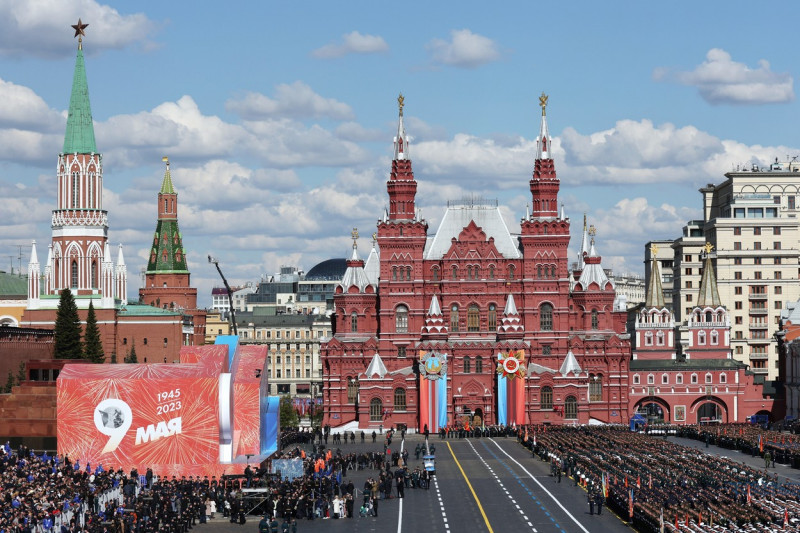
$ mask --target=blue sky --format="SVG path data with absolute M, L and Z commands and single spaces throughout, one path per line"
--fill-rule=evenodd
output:
M 422 213 L 434 233 L 447 201 L 473 195 L 498 199 L 513 232 L 525 210 L 539 124 L 538 95 L 549 94 L 548 118 L 563 204 L 578 236 L 584 211 L 597 229 L 597 250 L 616 272 L 641 272 L 644 242 L 678 236 L 686 220 L 701 217 L 699 186 L 720 182 L 732 167 L 800 155 L 795 131 L 798 111 L 793 83 L 798 69 L 791 23 L 800 13 L 797 3 L 779 2 L 754 10 L 752 2 L 572 2 L 566 3 L 504 2 L 487 9 L 487 3 L 380 2 L 98 2 L 94 0 L 31 0 L 26 2 L 0 1 L 0 185 L 7 198 L 0 222 L 0 268 L 7 270 L 19 244 L 25 244 L 25 267 L 31 239 L 37 240 L 41 257 L 50 238 L 50 212 L 55 204 L 55 163 L 62 143 L 77 43 L 70 27 L 80 17 L 88 24 L 84 46 L 98 149 L 104 154 L 105 199 L 111 243 L 124 243 L 131 295 L 135 294 L 155 225 L 157 192 L 163 175 L 162 156 L 169 156 L 181 207 L 180 223 L 193 277 L 205 306 L 219 280 L 205 255 L 216 255 L 231 282 L 254 281 L 286 264 L 308 269 L 323 259 L 348 255 L 351 227 L 359 227 L 363 255 L 384 207 L 399 93 L 404 92 L 406 124 Z

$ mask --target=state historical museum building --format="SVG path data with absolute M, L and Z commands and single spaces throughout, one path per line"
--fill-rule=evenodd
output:
M 628 423 L 629 413 L 627 390 L 631 349 L 625 301 L 617 301 L 614 286 L 603 271 L 594 243 L 594 229 L 587 230 L 584 220 L 580 254 L 571 269 L 568 258 L 570 220 L 559 207 L 559 181 L 551 155 L 546 113 L 547 96 L 541 95 L 541 124 L 529 187 L 532 208 L 515 227 L 507 226 L 496 203 L 477 201 L 450 203 L 434 235 L 415 207 L 417 185 L 409 156 L 409 144 L 403 123 L 403 97 L 398 98 L 400 113 L 388 186 L 389 207 L 377 225 L 376 243 L 365 261 L 360 259 L 355 242 L 348 267 L 335 295 L 334 335 L 322 344 L 325 423 L 335 427 L 355 423 L 362 429 L 399 425 L 433 432 L 456 422 L 495 424 Z

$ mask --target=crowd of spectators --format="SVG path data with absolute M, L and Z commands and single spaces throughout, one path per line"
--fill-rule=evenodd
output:
M 218 514 L 233 522 L 245 523 L 247 513 L 256 513 L 291 522 L 302 519 L 351 518 L 368 508 L 368 515 L 377 516 L 380 499 L 402 496 L 404 488 L 426 488 L 427 473 L 406 468 L 408 454 L 390 450 L 391 437 L 387 435 L 383 448 L 368 452 L 344 453 L 338 448 L 333 450 L 324 446 L 328 433 L 294 429 L 282 431 L 281 450 L 270 459 L 294 459 L 302 473 L 294 478 L 270 473 L 267 464 L 248 466 L 242 476 L 162 478 L 148 469 L 145 473 L 108 469 L 100 465 L 82 465 L 68 458 L 36 453 L 23 446 L 13 450 L 9 445 L 0 446 L 0 502 L 0 533 L 69 533 L 73 532 L 184 533 Z M 353 470 L 375 469 L 361 495 L 348 475 Z M 396 496 L 391 490 L 396 482 Z
M 589 494 L 602 494 L 606 504 L 621 516 L 628 518 L 638 531 L 782 531 L 784 526 L 795 528 L 800 522 L 800 485 L 775 475 L 774 470 L 759 469 L 734 460 L 676 444 L 655 436 L 633 432 L 624 427 L 550 427 L 538 426 L 518 430 L 517 435 L 521 443 L 531 449 L 533 455 L 552 464 L 585 488 Z M 706 440 L 701 426 L 677 428 L 678 436 L 694 436 Z M 757 436 L 742 427 L 741 437 L 758 446 Z

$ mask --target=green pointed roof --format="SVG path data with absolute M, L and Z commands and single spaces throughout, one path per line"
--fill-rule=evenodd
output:
M 706 257 L 698 298 L 698 307 L 710 307 L 714 308 L 721 307 L 721 303 L 716 278 L 711 261 L 711 244 L 706 244 Z
M 167 220 L 163 219 L 158 221 L 146 273 L 148 274 L 159 273 L 189 273 L 185 252 L 182 246 L 182 237 L 179 230 L 177 220 Z
M 97 153 L 89 96 L 88 85 L 86 77 L 84 58 L 82 48 L 79 47 L 76 60 L 64 143 L 63 148 L 63 153 Z
M 162 183 L 160 194 L 175 194 L 175 192 L 171 178 L 169 163 L 167 162 L 165 174 Z

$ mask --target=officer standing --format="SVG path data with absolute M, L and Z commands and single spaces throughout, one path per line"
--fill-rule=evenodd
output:
M 604 500 L 602 492 L 597 492 L 595 496 L 596 500 L 595 501 L 597 509 L 597 514 L 600 515 L 602 514 L 603 498 Z
M 588 493 L 588 502 L 590 511 L 590 515 L 594 515 L 594 506 L 595 504 L 594 495 L 590 493 Z

